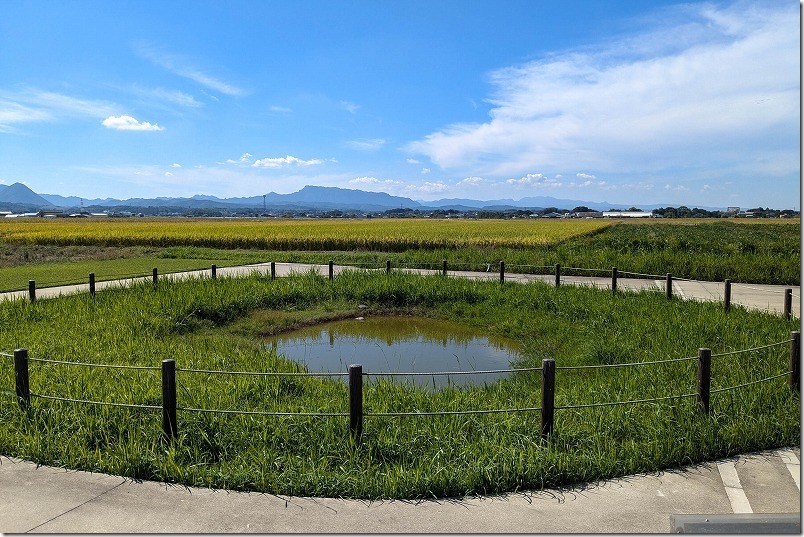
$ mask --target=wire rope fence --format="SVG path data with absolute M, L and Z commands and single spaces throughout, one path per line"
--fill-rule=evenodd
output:
M 641 361 L 626 363 L 556 367 L 555 359 L 543 359 L 541 367 L 467 371 L 407 372 L 364 372 L 361 364 L 351 364 L 347 372 L 255 372 L 176 368 L 175 361 L 171 359 L 162 360 L 161 367 L 81 362 L 35 358 L 29 358 L 27 349 L 17 349 L 11 354 L 3 352 L 0 356 L 13 358 L 15 386 L 13 391 L 3 387 L 0 393 L 14 396 L 23 410 L 31 407 L 31 399 L 162 412 L 163 434 L 170 439 L 178 434 L 177 412 L 274 417 L 348 418 L 350 434 L 359 441 L 362 434 L 364 417 L 375 418 L 393 418 L 480 415 L 532 412 L 541 412 L 541 436 L 546 437 L 553 433 L 555 412 L 560 411 L 667 402 L 695 397 L 704 413 L 710 413 L 710 395 L 751 387 L 787 376 L 791 391 L 800 392 L 800 376 L 801 348 L 800 331 L 790 332 L 789 339 L 751 348 L 712 354 L 709 348 L 699 348 L 698 356 L 663 360 Z M 508 373 L 537 373 L 541 374 L 541 404 L 506 408 L 486 408 L 443 410 L 420 410 L 400 412 L 364 412 L 363 379 L 374 377 L 421 376 Z M 307 377 L 312 378 L 348 376 L 348 411 L 278 411 L 201 408 L 177 405 L 177 373 L 223 376 L 274 377 Z M 692 393 L 663 395 L 658 397 L 572 404 L 568 402 L 556 405 L 556 371 L 584 371 L 645 366 L 657 366 L 697 360 L 697 390 Z M 161 370 L 161 404 L 130 403 L 117 401 L 102 401 L 31 392 L 29 377 L 31 363 L 36 364 L 111 370 L 152 371 Z M 764 351 L 789 344 L 789 362 L 787 370 L 776 374 L 730 386 L 711 389 L 711 367 L 713 358 L 720 359 L 736 355 Z
M 444 258 L 440 263 L 428 262 L 404 262 L 393 264 L 389 258 L 384 264 L 365 262 L 354 262 L 336 267 L 332 259 L 326 265 L 316 264 L 290 264 L 294 266 L 319 271 L 323 269 L 328 271 L 329 280 L 333 280 L 336 272 L 346 270 L 385 271 L 390 274 L 393 269 L 409 272 L 450 276 L 483 278 L 494 274 L 502 284 L 508 279 L 515 282 L 528 282 L 530 278 L 554 278 L 555 287 L 559 287 L 562 282 L 578 285 L 589 285 L 602 288 L 609 287 L 614 295 L 618 294 L 618 286 L 639 290 L 664 286 L 665 295 L 670 300 L 679 289 L 674 289 L 674 282 L 709 284 L 719 283 L 675 276 L 670 273 L 662 275 L 619 270 L 616 266 L 609 269 L 577 267 L 564 267 L 560 264 L 550 265 L 506 264 L 504 260 L 475 263 L 450 262 Z M 778 286 L 758 287 L 754 285 L 734 282 L 727 279 L 722 282 L 724 286 L 722 294 L 707 290 L 709 300 L 722 300 L 726 313 L 731 309 L 733 285 L 742 290 L 753 291 L 775 297 L 779 293 Z M 217 279 L 217 266 L 213 264 L 209 269 L 198 269 L 165 273 L 162 278 L 174 279 L 182 276 L 205 277 L 209 271 L 211 279 Z M 789 320 L 793 317 L 793 297 L 800 301 L 800 293 L 794 293 L 792 287 L 782 289 L 782 315 Z M 115 282 L 123 286 L 138 281 L 147 281 L 148 273 L 122 274 L 103 281 L 108 285 Z M 253 272 L 268 275 L 269 266 L 271 280 L 276 278 L 276 261 L 247 265 Z M 32 302 L 36 300 L 37 285 L 35 280 L 28 280 L 28 299 Z M 89 273 L 89 293 L 95 295 L 95 273 Z M 751 307 L 762 311 L 775 312 L 768 297 L 768 308 L 754 303 Z M 152 281 L 155 286 L 161 277 L 156 267 L 151 272 Z M 76 279 L 62 282 L 49 282 L 48 285 L 58 288 L 61 283 L 75 283 Z M 651 285 L 629 283 L 635 280 L 652 281 Z M 1 292 L 10 294 L 23 292 L 24 288 Z M 617 282 L 623 278 L 627 282 Z M 574 280 L 566 278 L 579 277 Z

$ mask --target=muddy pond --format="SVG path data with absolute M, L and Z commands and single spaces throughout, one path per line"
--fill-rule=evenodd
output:
M 514 341 L 484 333 L 480 330 L 452 322 L 418 317 L 367 317 L 325 323 L 266 338 L 266 345 L 287 358 L 304 364 L 310 372 L 347 372 L 350 364 L 362 364 L 364 374 L 403 373 L 464 372 L 509 369 L 512 362 L 519 357 L 517 345 Z M 423 386 L 441 387 L 450 384 L 459 386 L 478 385 L 493 382 L 511 373 L 476 373 L 455 375 L 393 376 L 394 382 L 405 382 Z

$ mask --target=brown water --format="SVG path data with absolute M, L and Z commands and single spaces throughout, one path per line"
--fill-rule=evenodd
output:
M 509 369 L 511 361 L 518 358 L 515 342 L 483 333 L 479 330 L 452 322 L 416 317 L 368 317 L 364 319 L 353 319 L 331 322 L 305 328 L 267 338 L 267 345 L 286 358 L 305 364 L 310 372 L 347 372 L 349 364 L 362 364 L 364 373 L 370 374 L 398 372 L 409 373 L 462 372 Z M 480 385 L 500 379 L 509 373 L 475 373 L 458 375 L 394 376 L 395 381 L 413 382 L 418 385 Z

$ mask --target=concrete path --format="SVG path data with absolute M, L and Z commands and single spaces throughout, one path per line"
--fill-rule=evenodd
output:
M 800 319 L 801 305 L 800 286 L 789 286 L 733 283 L 731 290 L 731 304 L 745 307 L 749 309 L 778 313 L 784 312 L 784 297 L 786 288 L 792 289 L 792 313 Z M 688 299 L 714 301 L 724 301 L 724 283 L 692 280 L 673 279 L 673 295 Z M 651 289 L 664 291 L 667 283 L 663 280 L 618 277 L 617 290 L 634 291 Z M 275 263 L 275 273 L 277 277 L 313 270 L 322 275 L 328 275 L 328 266 L 296 263 Z M 83 284 L 41 288 L 36 290 L 36 299 L 49 298 L 66 294 L 89 292 L 89 284 Z M 561 285 L 586 285 L 604 289 L 611 289 L 611 277 L 561 276 Z M 217 268 L 217 275 L 222 276 L 245 275 L 254 272 L 270 275 L 270 262 L 250 265 Z M 555 275 L 530 275 L 507 273 L 506 281 L 523 283 L 536 280 L 555 284 Z M 499 274 L 495 272 L 450 271 L 448 276 L 499 281 Z M 151 281 L 151 276 L 96 283 L 96 291 L 130 285 L 134 282 Z M 210 276 L 210 269 L 158 275 L 159 277 L 174 280 Z M 28 291 L 0 292 L 0 300 L 28 299 Z M 440 274 L 439 270 L 411 269 L 398 269 L 408 272 L 423 274 Z M 346 266 L 333 266 L 334 274 L 353 268 Z
M 6 533 L 219 533 L 242 532 L 267 533 L 665 533 L 671 531 L 671 514 L 793 513 L 800 532 L 800 448 L 740 456 L 690 468 L 622 478 L 570 489 L 509 494 L 497 496 L 412 502 L 398 501 L 366 501 L 278 496 L 194 488 L 42 466 L 0 456 L 0 531 Z

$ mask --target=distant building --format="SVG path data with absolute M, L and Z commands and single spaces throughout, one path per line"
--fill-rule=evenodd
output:
M 604 211 L 602 215 L 605 218 L 649 218 L 654 217 L 652 213 L 640 211 Z
M 585 211 L 581 212 L 577 212 L 571 215 L 575 218 L 600 218 L 604 216 L 603 212 L 597 211 Z
M 61 217 L 66 217 L 67 215 L 61 210 L 40 210 L 36 215 L 40 217 L 50 218 Z

